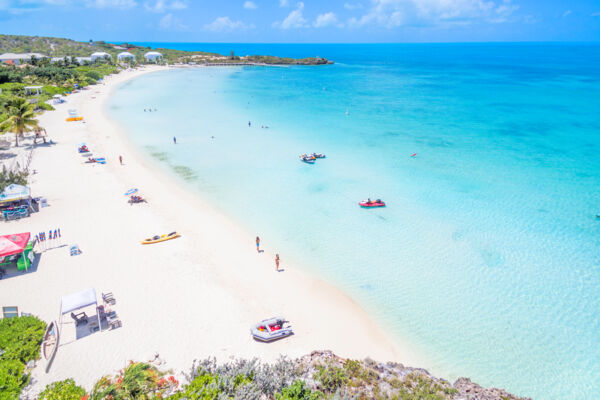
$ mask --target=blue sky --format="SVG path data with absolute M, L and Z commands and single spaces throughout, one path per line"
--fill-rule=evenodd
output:
M 330 0 L 195 0 L 0 0 L 0 33 L 66 37 L 78 40 L 190 42 L 403 42 L 506 41 L 600 41 L 600 0 Z

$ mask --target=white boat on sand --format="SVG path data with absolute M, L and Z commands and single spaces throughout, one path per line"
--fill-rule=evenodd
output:
M 251 329 L 251 333 L 255 340 L 266 342 L 270 342 L 292 335 L 293 331 L 291 325 L 282 317 L 273 317 L 262 321 L 255 325 Z
M 45 371 L 48 372 L 50 367 L 59 345 L 59 332 L 58 325 L 53 320 L 48 326 L 44 335 L 42 344 L 41 345 L 41 350 L 42 358 L 46 363 L 45 367 Z

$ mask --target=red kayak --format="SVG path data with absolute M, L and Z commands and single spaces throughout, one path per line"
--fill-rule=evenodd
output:
M 363 207 L 364 208 L 369 208 L 384 207 L 386 206 L 385 202 L 384 202 L 379 199 L 375 201 L 370 200 L 366 200 L 361 202 L 359 202 L 359 206 Z

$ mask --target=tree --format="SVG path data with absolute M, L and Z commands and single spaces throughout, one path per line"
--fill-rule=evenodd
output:
M 0 124 L 0 134 L 11 132 L 15 133 L 16 146 L 18 146 L 18 138 L 23 136 L 24 133 L 39 128 L 38 122 L 35 118 L 34 110 L 32 105 L 28 103 L 26 99 L 20 98 L 16 98 L 9 100 L 7 107 L 6 107 L 8 118 Z

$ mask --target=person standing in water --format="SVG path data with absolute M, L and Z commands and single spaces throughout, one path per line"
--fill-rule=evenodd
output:
M 250 127 L 251 127 L 251 123 L 249 120 L 248 125 Z
M 177 144 L 175 135 L 173 138 L 174 145 L 175 144 Z
M 256 248 L 258 253 L 260 253 L 260 239 L 257 235 L 256 240 Z
M 279 272 L 279 267 L 280 259 L 279 254 L 276 254 L 275 261 L 276 267 L 276 271 Z

